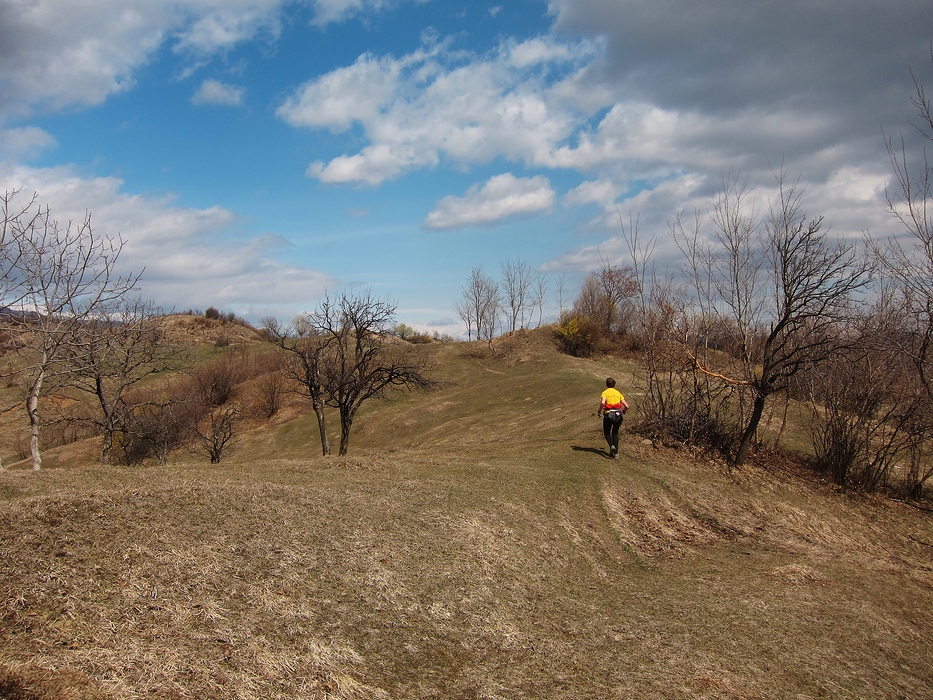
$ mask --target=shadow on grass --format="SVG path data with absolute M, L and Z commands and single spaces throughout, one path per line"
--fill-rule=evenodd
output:
M 607 449 L 602 449 L 590 447 L 584 447 L 575 445 L 571 445 L 571 449 L 575 451 L 580 451 L 587 452 L 599 455 L 609 459 L 610 456 Z

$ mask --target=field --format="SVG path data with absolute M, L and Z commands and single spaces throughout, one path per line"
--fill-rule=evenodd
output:
M 653 445 L 623 427 L 622 459 L 608 460 L 595 407 L 605 376 L 612 374 L 637 411 L 639 389 L 631 365 L 621 360 L 584 360 L 558 355 L 543 331 L 511 338 L 493 358 L 482 344 L 431 344 L 443 387 L 363 407 L 346 457 L 323 457 L 308 412 L 293 405 L 264 425 L 249 425 L 220 465 L 182 453 L 165 466 L 105 467 L 95 463 L 94 443 L 51 449 L 39 474 L 18 463 L 0 475 L 0 698 L 7 700 L 91 698 L 549 699 L 654 698 L 933 698 L 933 515 L 914 505 L 844 493 L 781 461 L 761 458 L 740 470 L 687 451 Z

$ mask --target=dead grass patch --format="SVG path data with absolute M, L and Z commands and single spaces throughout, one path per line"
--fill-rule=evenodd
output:
M 733 470 L 679 450 L 653 448 L 624 432 L 622 460 L 607 460 L 594 402 L 604 375 L 626 376 L 624 364 L 559 357 L 529 334 L 517 336 L 506 357 L 494 358 L 467 344 L 424 346 L 447 362 L 443 391 L 366 405 L 348 457 L 320 457 L 315 423 L 295 405 L 273 420 L 245 430 L 233 456 L 216 466 L 178 454 L 179 463 L 128 469 L 91 467 L 96 449 L 79 444 L 47 453 L 48 470 L 0 472 L 0 697 L 26 700 L 137 698 L 484 699 L 926 697 L 933 681 L 933 522 L 928 513 L 898 503 L 843 494 L 769 464 Z

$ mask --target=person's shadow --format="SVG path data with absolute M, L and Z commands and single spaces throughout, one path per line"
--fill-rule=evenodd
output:
M 578 445 L 572 445 L 571 450 L 587 452 L 600 455 L 606 458 L 610 458 L 609 454 L 608 449 L 604 450 L 598 448 L 577 446 Z

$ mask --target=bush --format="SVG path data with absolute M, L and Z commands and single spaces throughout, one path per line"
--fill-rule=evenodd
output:
M 163 464 L 171 450 L 189 444 L 194 434 L 194 427 L 198 419 L 200 410 L 197 404 L 188 397 L 188 388 L 178 384 L 159 394 L 149 390 L 137 391 L 128 403 L 121 418 L 121 426 L 113 436 L 113 454 L 116 462 L 129 466 L 141 464 L 146 458 L 155 457 Z
M 601 337 L 598 326 L 586 317 L 564 313 L 561 317 L 556 330 L 557 338 L 561 351 L 576 357 L 587 357 L 592 353 Z
M 204 314 L 205 318 L 213 320 L 220 320 L 220 312 L 216 308 L 212 307 L 208 307 Z

